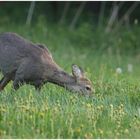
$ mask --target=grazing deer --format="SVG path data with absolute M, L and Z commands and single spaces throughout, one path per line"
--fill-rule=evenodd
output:
M 0 91 L 3 90 L 6 85 L 12 80 L 13 82 L 13 87 L 16 91 L 23 83 L 34 85 L 36 89 L 40 90 L 41 86 L 45 83 L 48 82 L 53 83 L 66 88 L 67 89 L 73 92 L 82 93 L 80 94 L 90 95 L 92 92 L 92 85 L 90 81 L 85 77 L 83 70 L 76 65 L 72 65 L 72 74 L 74 75 L 70 75 L 60 68 L 54 61 L 51 54 L 47 48 L 43 45 L 38 44 L 34 44 L 26 40 L 18 35 L 14 33 L 2 33 L 4 34 L 0 34 L 0 69 L 3 73 L 3 77 L 0 82 Z

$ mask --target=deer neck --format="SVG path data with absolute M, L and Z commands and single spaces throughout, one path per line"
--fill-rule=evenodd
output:
M 54 71 L 52 76 L 48 77 L 48 82 L 50 82 L 58 85 L 64 87 L 68 89 L 69 87 L 75 85 L 76 83 L 75 78 L 69 74 L 62 70 L 56 70 Z

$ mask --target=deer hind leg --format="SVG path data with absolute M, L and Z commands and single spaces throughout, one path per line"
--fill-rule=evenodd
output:
M 11 76 L 7 76 L 9 75 L 5 76 L 1 79 L 0 84 L 0 91 L 2 91 L 6 85 L 10 82 L 11 78 Z

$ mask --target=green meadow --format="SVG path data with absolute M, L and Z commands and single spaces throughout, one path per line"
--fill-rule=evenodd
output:
M 49 25 L 41 20 L 40 21 L 30 27 L 23 25 L 17 25 L 13 23 L 5 24 L 4 26 L 0 26 L 0 32 L 15 32 L 35 43 L 41 43 L 46 45 L 52 54 L 54 59 L 63 69 L 69 73 L 71 73 L 71 64 L 77 64 L 83 68 L 87 76 L 92 82 L 96 92 L 89 98 L 72 93 L 59 86 L 48 83 L 45 84 L 40 92 L 36 91 L 32 85 L 23 85 L 19 90 L 15 91 L 12 90 L 12 82 L 8 84 L 6 88 L 0 93 L 0 138 L 140 138 L 140 52 L 139 48 L 140 42 L 139 38 L 140 34 L 140 29 L 138 26 L 134 26 L 130 31 L 124 28 L 114 33 L 105 33 L 103 29 L 92 29 L 92 27 L 87 24 L 83 24 L 71 32 L 66 26 Z

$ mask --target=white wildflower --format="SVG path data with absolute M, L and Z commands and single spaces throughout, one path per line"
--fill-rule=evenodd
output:
M 116 69 L 116 73 L 121 74 L 122 73 L 122 69 L 119 67 L 117 68 Z

